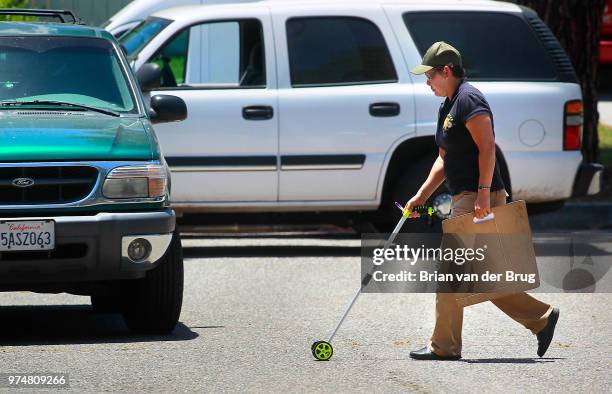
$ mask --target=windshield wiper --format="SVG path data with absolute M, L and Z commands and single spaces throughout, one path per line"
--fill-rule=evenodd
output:
M 111 110 L 79 104 L 61 101 L 47 100 L 32 100 L 30 101 L 0 101 L 0 107 L 26 106 L 29 105 L 55 105 L 63 107 L 70 107 L 82 109 L 117 117 L 121 117 L 119 113 Z

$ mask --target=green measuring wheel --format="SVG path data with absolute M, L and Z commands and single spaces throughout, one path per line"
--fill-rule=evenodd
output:
M 332 357 L 333 353 L 333 349 L 331 344 L 325 341 L 317 341 L 312 344 L 311 349 L 313 356 L 318 360 L 323 361 L 327 361 Z

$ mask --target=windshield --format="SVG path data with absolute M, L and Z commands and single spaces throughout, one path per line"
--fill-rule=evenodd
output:
M 136 101 L 131 90 L 115 49 L 110 41 L 98 38 L 34 36 L 0 37 L 0 101 L 61 101 L 119 112 L 137 112 Z
M 125 47 L 128 57 L 133 58 L 155 37 L 166 27 L 172 22 L 165 19 L 151 17 L 142 22 L 133 29 L 121 36 L 119 40 L 121 44 Z

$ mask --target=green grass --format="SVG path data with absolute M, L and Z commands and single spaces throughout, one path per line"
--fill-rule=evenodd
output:
M 171 58 L 169 63 L 171 71 L 175 78 L 177 84 L 181 84 L 185 82 L 186 62 L 186 56 L 177 56 Z M 156 58 L 153 62 L 157 64 L 163 68 L 164 64 L 160 58 Z
M 598 129 L 599 146 L 600 154 L 600 162 L 609 169 L 612 170 L 612 127 L 604 125 L 599 122 Z

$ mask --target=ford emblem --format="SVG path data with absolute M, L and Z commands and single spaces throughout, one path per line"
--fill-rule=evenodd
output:
M 13 180 L 12 183 L 14 186 L 23 188 L 30 187 L 34 185 L 34 180 L 30 178 L 17 178 Z

